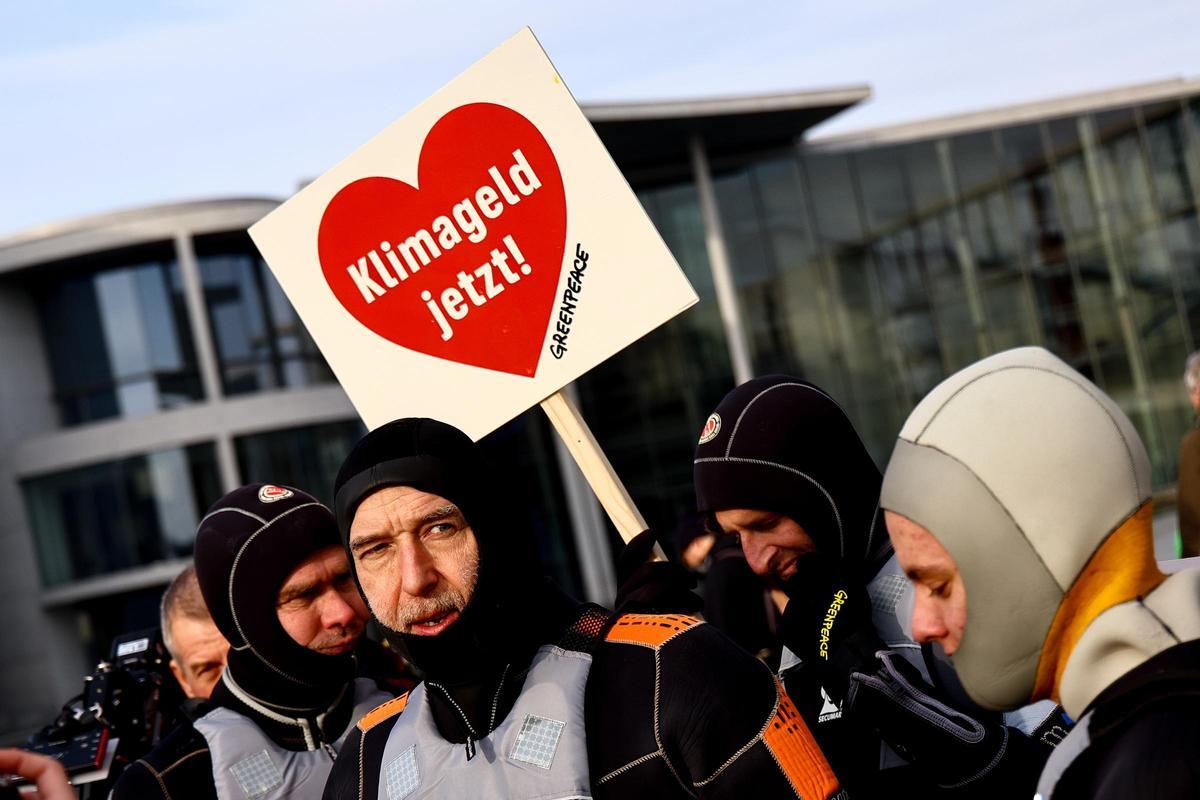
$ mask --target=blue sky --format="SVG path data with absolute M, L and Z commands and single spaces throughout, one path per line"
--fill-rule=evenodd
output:
M 530 24 L 580 102 L 675 98 L 870 84 L 874 99 L 826 125 L 821 132 L 833 132 L 1173 77 L 1200 77 L 1200 1 L 1158 0 L 1131 5 L 1110 0 L 1009 0 L 1003 3 L 862 0 L 858 3 L 640 2 L 613 0 L 604 3 L 358 2 L 187 0 L 89 3 L 42 0 L 0 5 L 0 236 L 39 224 L 148 203 L 221 196 L 289 196 L 300 180 L 324 171 L 525 24 Z

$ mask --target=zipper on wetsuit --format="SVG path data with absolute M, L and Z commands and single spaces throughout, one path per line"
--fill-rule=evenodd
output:
M 439 689 L 458 713 L 467 731 L 466 744 L 466 757 L 469 762 L 475 757 L 477 751 L 475 742 L 477 735 L 467 716 L 445 687 L 438 683 L 427 681 L 428 686 Z M 489 730 L 484 733 L 489 735 L 494 728 L 500 693 L 511 665 L 506 665 L 501 675 L 493 700 L 489 722 Z
M 438 683 L 427 681 L 427 685 L 442 692 L 452 706 L 457 712 L 462 721 L 467 732 L 466 743 L 466 755 L 468 761 L 472 760 L 476 753 L 474 740 L 476 733 L 467 716 L 445 687 Z

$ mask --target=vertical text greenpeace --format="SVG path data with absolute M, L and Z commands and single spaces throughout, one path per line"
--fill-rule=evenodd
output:
M 582 290 L 584 273 L 588 265 L 588 253 L 584 251 L 581 244 L 577 244 L 574 261 L 567 280 L 567 286 L 564 290 L 555 325 L 555 330 L 551 337 L 550 353 L 557 359 L 561 359 L 567 350 L 567 339 Z
M 543 185 L 520 149 L 514 149 L 507 182 L 497 165 L 489 166 L 487 173 L 491 180 L 451 207 L 448 214 L 436 216 L 427 228 L 419 228 L 395 245 L 386 240 L 345 268 L 366 304 L 370 304 L 433 263 L 465 239 L 478 244 L 488 236 L 487 220 L 495 220 L 503 214 L 506 207 L 516 205 Z M 470 270 L 461 270 L 450 279 L 456 283 L 437 291 L 421 290 L 420 297 L 439 328 L 442 341 L 449 341 L 454 335 L 452 322 L 464 319 L 473 307 L 482 306 L 531 273 L 533 269 L 510 233 L 501 239 L 505 249 L 491 248 L 489 259 Z

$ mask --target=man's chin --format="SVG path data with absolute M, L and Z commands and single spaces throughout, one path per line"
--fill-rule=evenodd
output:
M 404 633 L 411 636 L 430 637 L 437 636 L 447 629 L 459 619 L 461 613 L 456 610 L 451 610 L 439 616 L 425 620 L 419 621 L 406 626 Z
M 358 637 L 353 638 L 345 641 L 323 646 L 318 649 L 320 653 L 326 655 L 340 655 L 350 652 L 355 649 L 358 641 Z
M 768 589 L 783 591 L 787 580 L 778 572 L 772 572 L 759 576 Z

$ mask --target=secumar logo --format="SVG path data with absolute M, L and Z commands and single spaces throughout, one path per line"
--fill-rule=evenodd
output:
M 699 440 L 699 444 L 704 444 L 712 440 L 719 434 L 722 422 L 719 414 L 713 413 L 708 418 L 702 430 Z
M 281 486 L 271 485 L 263 485 L 258 492 L 258 499 L 264 503 L 271 503 L 294 496 L 294 492 Z

